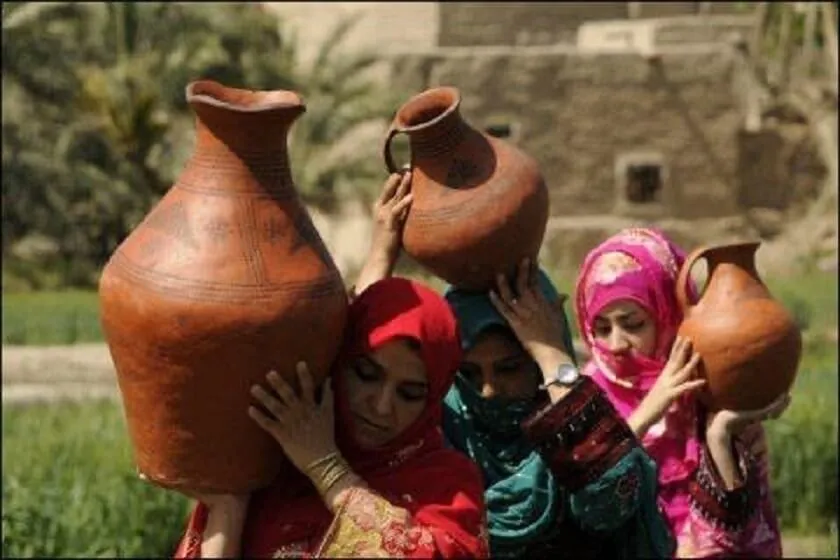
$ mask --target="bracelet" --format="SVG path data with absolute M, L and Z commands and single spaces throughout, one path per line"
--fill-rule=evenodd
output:
M 322 465 L 333 461 L 340 457 L 337 451 L 326 454 L 320 458 L 313 461 L 303 469 L 304 474 L 310 475 Z
M 305 473 L 310 479 L 320 494 L 323 496 L 342 478 L 351 472 L 350 467 L 338 452 L 333 452 L 311 463 L 304 469 Z

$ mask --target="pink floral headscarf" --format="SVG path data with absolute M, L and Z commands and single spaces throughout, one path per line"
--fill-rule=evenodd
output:
M 619 413 L 626 419 L 635 411 L 658 377 L 665 365 L 682 318 L 682 311 L 676 299 L 676 279 L 686 255 L 657 230 L 646 228 L 629 228 L 616 234 L 591 251 L 585 259 L 577 282 L 575 306 L 581 334 L 593 358 L 585 365 L 583 373 L 591 377 L 605 392 Z M 697 432 L 694 397 L 684 396 L 677 400 L 660 422 L 652 427 L 641 442 L 659 467 L 658 479 L 660 484 L 659 500 L 674 531 L 678 533 L 687 518 L 689 510 L 685 485 L 697 467 L 700 448 Z M 653 357 L 636 354 L 618 360 L 603 344 L 594 339 L 594 318 L 608 305 L 619 300 L 632 300 L 645 309 L 656 325 L 656 343 Z M 691 296 L 695 290 L 693 285 L 688 288 Z

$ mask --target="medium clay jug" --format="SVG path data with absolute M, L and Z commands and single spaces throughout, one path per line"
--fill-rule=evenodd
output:
M 755 242 L 698 248 L 686 260 L 678 277 L 677 296 L 685 314 L 678 334 L 691 339 L 694 350 L 702 356 L 698 372 L 708 381 L 699 397 L 711 409 L 753 410 L 765 407 L 791 389 L 799 364 L 802 346 L 800 331 L 790 314 L 771 295 L 755 269 L 755 253 L 760 244 Z M 708 267 L 708 277 L 704 292 L 697 302 L 690 301 L 687 291 L 691 268 L 700 259 L 705 259 Z
M 408 100 L 397 112 L 384 142 L 383 155 L 389 172 L 399 171 L 391 153 L 391 140 L 399 133 L 408 134 L 411 156 L 413 202 L 403 229 L 403 246 L 408 254 L 435 275 L 460 288 L 482 290 L 495 287 L 495 274 L 514 272 L 516 265 L 525 257 L 535 258 L 541 245 L 548 219 L 548 192 L 536 161 L 509 143 L 476 130 L 463 119 L 459 110 L 460 92 L 452 87 L 439 87 L 428 90 Z
M 342 337 L 347 305 L 343 281 L 296 192 L 287 157 L 287 136 L 290 126 L 306 109 L 296 92 L 236 90 L 208 80 L 189 83 L 185 95 L 196 116 L 196 149 L 172 188 L 114 252 L 101 274 L 99 289 L 102 326 L 116 370 L 137 468 L 142 477 L 163 487 L 213 493 L 243 493 L 265 485 L 293 469 L 276 441 L 248 416 L 251 385 L 264 382 L 268 370 L 275 369 L 289 381 L 295 378 L 295 362 L 306 361 L 317 384 L 325 379 Z

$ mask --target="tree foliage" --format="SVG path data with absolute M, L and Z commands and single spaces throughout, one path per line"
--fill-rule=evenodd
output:
M 257 89 L 294 89 L 302 94 L 309 108 L 292 131 L 292 164 L 304 200 L 330 208 L 348 185 L 373 178 L 375 163 L 368 150 L 364 157 L 334 149 L 370 120 L 382 120 L 390 114 L 389 94 L 364 75 L 376 62 L 375 57 L 342 53 L 341 44 L 354 21 L 343 21 L 322 48 L 318 59 L 307 68 L 299 65 L 293 38 L 261 3 L 146 3 L 4 2 L 3 7 L 3 215 L 4 289 L 11 274 L 34 288 L 59 285 L 91 286 L 108 256 L 175 180 L 193 146 L 193 119 L 185 100 L 185 86 L 194 79 L 213 79 L 230 86 Z

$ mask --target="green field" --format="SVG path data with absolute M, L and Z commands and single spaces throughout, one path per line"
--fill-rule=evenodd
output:
M 30 345 L 54 345 L 96 342 L 103 341 L 99 322 L 98 299 L 96 292 L 90 291 L 64 291 L 62 292 L 39 292 L 3 293 L 2 328 L 3 344 Z
M 2 318 L 3 344 L 40 345 L 85 343 L 103 341 L 99 322 L 97 293 L 90 291 L 65 291 L 61 292 L 41 292 L 7 293 L 3 294 L 3 309 Z M 783 279 L 768 279 L 767 283 L 773 293 L 786 305 L 802 326 L 816 332 L 820 332 L 837 327 L 838 284 L 836 274 L 809 274 Z M 561 274 L 551 274 L 559 290 L 570 295 L 573 291 L 574 281 Z M 438 289 L 443 288 L 443 283 L 427 276 L 415 274 L 414 276 Z M 571 314 L 572 306 L 569 301 L 566 308 Z
M 121 410 L 116 403 L 100 403 L 80 405 L 70 404 L 20 407 L 3 406 L 2 495 L 3 557 L 171 557 L 176 542 L 185 527 L 187 501 L 179 495 L 162 491 L 140 481 L 135 474 Z

